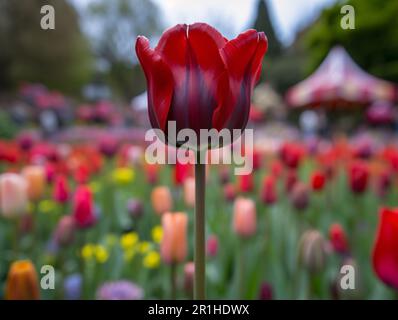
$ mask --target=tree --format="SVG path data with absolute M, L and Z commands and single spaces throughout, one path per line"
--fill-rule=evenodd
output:
M 0 65 L 2 72 L 0 76 L 0 84 L 2 88 L 12 88 L 25 81 L 34 82 L 40 82 L 51 88 L 62 90 L 69 93 L 80 93 L 81 86 L 89 79 L 91 66 L 90 61 L 91 55 L 88 43 L 80 31 L 78 15 L 67 0 L 54 0 L 50 3 L 55 8 L 55 30 L 42 30 L 40 22 L 43 16 L 40 12 L 42 6 L 49 4 L 47 0 L 0 0 L 0 58 Z
M 308 30 L 302 40 L 305 47 L 308 52 L 309 61 L 307 71 L 311 72 L 316 69 L 332 47 L 337 44 L 344 46 L 349 53 L 358 64 L 370 73 L 374 75 L 391 81 L 398 82 L 398 10 L 398 2 L 394 0 L 387 0 L 383 1 L 373 0 L 351 0 L 343 3 L 351 6 L 355 9 L 355 29 L 342 29 L 340 23 L 344 15 L 340 11 L 343 4 L 339 3 L 323 11 L 319 18 Z
M 259 0 L 258 2 L 257 15 L 253 27 L 255 29 L 258 31 L 263 31 L 266 35 L 268 39 L 269 44 L 267 54 L 270 58 L 277 57 L 281 54 L 282 50 L 282 46 L 280 42 L 275 33 L 269 13 L 268 6 L 264 0 Z
M 262 80 L 271 83 L 274 88 L 281 92 L 285 92 L 290 86 L 299 81 L 302 77 L 302 56 L 300 48 L 292 45 L 290 48 L 284 48 L 276 35 L 265 0 L 258 0 L 257 13 L 253 26 L 253 28 L 259 31 L 263 31 L 266 35 L 268 39 L 268 50 L 264 58 Z
M 105 78 L 117 94 L 128 101 L 133 96 L 142 92 L 145 88 L 145 79 L 139 66 L 135 55 L 134 46 L 136 37 L 141 34 L 150 38 L 159 36 L 160 30 L 159 13 L 156 6 L 149 0 L 145 1 L 139 0 L 98 0 L 89 5 L 87 16 L 91 24 L 96 26 L 94 32 L 91 32 L 92 44 L 98 58 L 106 61 L 108 68 Z

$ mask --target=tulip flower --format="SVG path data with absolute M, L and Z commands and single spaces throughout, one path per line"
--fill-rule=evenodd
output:
M 307 208 L 309 203 L 309 195 L 308 188 L 304 183 L 300 182 L 296 182 L 290 194 L 290 199 L 294 207 L 298 210 L 303 210 Z
M 207 240 L 207 246 L 206 244 L 207 250 L 207 255 L 210 257 L 214 257 L 217 255 L 218 251 L 218 239 L 216 235 L 211 235 Z
M 312 190 L 316 191 L 320 191 L 323 190 L 326 181 L 326 177 L 322 172 L 318 171 L 316 171 L 312 174 L 311 179 L 311 184 Z
M 271 285 L 272 284 L 266 283 L 262 283 L 260 287 L 259 300 L 272 300 L 273 298 L 273 289 Z
M 127 205 L 127 210 L 129 214 L 132 218 L 139 218 L 143 215 L 144 209 L 143 203 L 140 200 L 136 199 L 129 199 Z
M 0 175 L 0 212 L 4 217 L 11 218 L 16 216 L 20 216 L 26 212 L 28 202 L 27 189 L 27 184 L 25 179 L 20 175 L 13 173 L 6 173 Z
M 150 122 L 153 128 L 161 130 L 167 143 L 177 145 L 168 135 L 168 126 L 170 121 L 174 121 L 177 133 L 184 129 L 191 129 L 199 138 L 201 129 L 231 130 L 235 129 L 243 131 L 248 120 L 253 89 L 260 76 L 263 57 L 267 49 L 267 41 L 265 33 L 249 30 L 239 35 L 236 39 L 228 40 L 215 29 L 205 23 L 196 23 L 191 25 L 178 25 L 165 31 L 155 49 L 150 48 L 148 39 L 141 36 L 137 38 L 136 52 L 146 77 L 148 90 L 148 109 Z M 195 203 L 195 298 L 201 299 L 205 298 L 205 180 L 205 164 L 196 162 L 195 167 L 196 196 Z M 201 158 L 200 153 L 208 147 L 208 141 L 192 143 L 188 141 L 186 145 L 197 151 L 197 159 Z
M 94 209 L 94 205 L 92 197 L 92 193 L 90 189 L 86 186 L 80 184 L 77 189 L 74 196 L 73 203 L 73 217 L 75 221 L 77 227 L 81 229 L 87 228 L 91 226 L 95 223 L 96 219 Z
M 263 187 L 261 193 L 261 198 L 264 204 L 266 204 L 270 205 L 276 202 L 277 198 L 275 182 L 275 178 L 273 176 L 269 176 L 264 179 L 263 183 Z
M 392 287 L 396 290 L 398 290 L 398 216 L 398 208 L 391 209 L 389 208 L 381 208 L 379 214 L 379 223 L 374 245 L 373 249 L 372 260 L 373 268 L 376 274 L 379 278 L 382 281 L 387 285 Z
M 183 164 L 177 160 L 177 161 L 174 167 L 174 183 L 179 186 L 183 185 L 186 178 L 189 177 L 191 168 L 190 164 Z
M 239 176 L 239 188 L 241 192 L 250 192 L 253 190 L 254 186 L 253 176 L 250 172 L 250 174 L 242 175 Z
M 257 226 L 256 209 L 255 203 L 252 199 L 240 197 L 235 200 L 233 214 L 233 227 L 235 232 L 239 235 L 243 237 L 249 237 L 255 234 Z
M 45 190 L 46 182 L 46 176 L 44 168 L 41 166 L 29 166 L 22 169 L 22 174 L 25 178 L 27 182 L 28 192 L 28 196 L 30 200 L 34 201 L 38 201 L 43 195 Z
M 336 223 L 336 224 L 331 225 L 330 229 L 329 230 L 329 235 L 330 241 L 334 250 L 335 251 L 341 254 L 344 254 L 348 252 L 348 242 L 346 234 L 344 230 L 341 225 Z
M 376 191 L 377 195 L 381 198 L 385 197 L 392 184 L 392 180 L 390 171 L 384 170 L 377 176 L 376 185 Z
M 194 285 L 194 277 L 195 267 L 194 262 L 187 262 L 184 267 L 184 282 L 183 280 L 184 285 L 184 289 L 186 293 L 189 297 L 193 297 L 192 296 Z
M 166 132 L 167 121 L 176 121 L 177 132 L 186 128 L 192 129 L 199 135 L 201 129 L 244 129 L 248 120 L 250 105 L 250 98 L 255 84 L 259 79 L 263 57 L 267 49 L 267 40 L 264 33 L 253 30 L 249 30 L 241 34 L 235 39 L 229 41 L 216 30 L 207 24 L 201 23 L 197 23 L 190 25 L 177 25 L 164 33 L 155 49 L 150 48 L 148 39 L 142 36 L 138 37 L 136 44 L 136 52 L 145 74 L 148 88 L 148 106 L 150 122 L 153 128 L 158 128 Z
M 8 300 L 38 300 L 40 297 L 40 292 L 38 279 L 35 267 L 30 260 L 20 260 L 12 263 L 8 273 L 6 285 L 5 290 L 5 298 Z
M 61 204 L 65 204 L 68 201 L 69 197 L 69 188 L 67 178 L 63 175 L 57 175 L 54 182 L 53 197 L 55 201 Z
M 369 176 L 369 171 L 368 167 L 365 163 L 359 161 L 353 162 L 349 168 L 349 181 L 352 192 L 357 193 L 357 194 L 362 193 L 366 190 L 368 182 Z
M 181 212 L 172 213 L 168 212 L 163 214 L 162 218 L 162 222 L 163 234 L 160 246 L 161 248 L 161 256 L 163 261 L 167 264 L 174 264 L 183 262 L 185 260 L 187 253 L 187 230 L 188 218 L 186 214 Z
M 285 165 L 287 167 L 291 169 L 296 169 L 299 165 L 301 161 L 304 154 L 304 151 L 301 146 L 295 143 L 286 143 L 281 147 L 280 152 L 280 158 Z
M 69 215 L 67 215 L 62 217 L 59 221 L 54 234 L 54 239 L 57 244 L 61 246 L 66 246 L 70 244 L 74 241 L 75 233 L 75 221 L 73 217 Z
M 195 203 L 195 182 L 194 178 L 190 177 L 188 178 L 186 178 L 184 182 L 184 198 L 185 204 L 189 207 L 194 207 Z
M 97 300 L 141 300 L 144 295 L 144 290 L 133 282 L 125 280 L 118 280 L 120 281 L 108 282 L 104 283 L 98 289 L 96 293 Z
M 224 192 L 224 197 L 226 201 L 230 202 L 234 200 L 236 196 L 236 188 L 234 184 L 229 183 L 224 186 L 223 194 Z
M 153 189 L 151 195 L 151 201 L 153 209 L 158 215 L 162 215 L 164 213 L 168 211 L 171 211 L 173 206 L 173 199 L 169 188 L 165 186 L 158 186 Z
M 319 231 L 315 230 L 307 230 L 302 236 L 299 243 L 299 250 L 300 260 L 307 269 L 312 273 L 316 273 L 322 270 L 326 263 L 326 243 L 322 235 Z

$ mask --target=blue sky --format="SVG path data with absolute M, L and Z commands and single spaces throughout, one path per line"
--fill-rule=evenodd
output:
M 192 23 L 197 21 L 206 22 L 214 25 L 227 36 L 231 37 L 248 28 L 254 16 L 254 11 L 258 0 L 152 0 L 162 9 L 164 26 L 167 27 L 180 23 Z M 299 29 L 315 19 L 322 9 L 336 2 L 336 0 L 267 0 L 270 6 L 272 20 L 278 36 L 283 43 L 287 44 L 291 43 L 294 39 L 295 34 Z M 70 0 L 82 9 L 88 3 L 94 0 Z

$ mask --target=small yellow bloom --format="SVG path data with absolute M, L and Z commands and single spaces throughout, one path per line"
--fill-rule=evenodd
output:
M 81 251 L 81 255 L 83 258 L 83 259 L 87 260 L 91 259 L 94 254 L 94 252 L 95 246 L 92 244 L 88 244 L 84 245 Z
M 118 168 L 113 171 L 112 175 L 113 179 L 116 183 L 121 185 L 130 183 L 134 178 L 134 172 L 131 168 L 121 167 L 123 168 Z
M 148 268 L 149 269 L 157 268 L 159 266 L 160 262 L 160 256 L 158 252 L 154 251 L 150 251 L 144 258 L 143 263 L 144 267 Z
M 97 260 L 97 262 L 101 263 L 105 263 L 108 259 L 109 258 L 109 254 L 107 250 L 104 246 L 100 245 L 96 245 L 95 248 L 95 256 Z
M 54 201 L 50 200 L 43 200 L 39 202 L 38 207 L 39 212 L 44 213 L 46 214 L 51 212 L 56 208 L 56 204 Z
M 98 182 L 94 181 L 93 181 L 89 184 L 89 188 L 93 194 L 98 193 L 100 189 L 100 184 Z
M 123 235 L 120 240 L 120 243 L 123 249 L 126 250 L 133 248 L 138 242 L 139 241 L 139 237 L 137 233 L 135 232 L 130 232 Z
M 145 254 L 146 253 L 150 250 L 151 244 L 147 241 L 143 241 L 138 244 L 138 249 L 141 254 Z
M 152 229 L 152 233 L 151 231 L 153 241 L 157 243 L 160 243 L 163 235 L 163 231 L 161 226 L 159 225 L 160 226 L 156 226 Z

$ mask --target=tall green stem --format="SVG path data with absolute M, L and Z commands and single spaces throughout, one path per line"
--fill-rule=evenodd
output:
M 201 163 L 200 158 L 200 150 L 197 153 L 197 160 L 195 166 L 195 254 L 194 252 L 195 267 L 194 300 L 201 300 L 205 299 L 205 164 Z
M 171 269 L 170 279 L 171 285 L 171 298 L 172 300 L 176 300 L 177 294 L 177 275 L 176 271 L 177 265 L 176 263 L 172 263 L 170 267 Z

